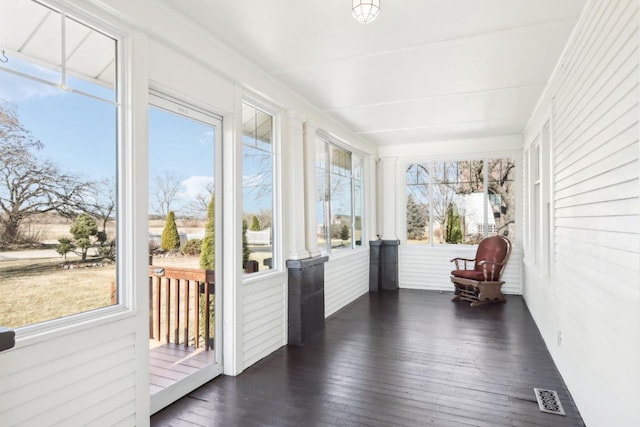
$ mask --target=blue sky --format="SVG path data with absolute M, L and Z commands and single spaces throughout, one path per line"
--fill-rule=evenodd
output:
M 100 179 L 114 177 L 116 164 L 116 110 L 113 104 L 59 89 L 50 85 L 0 71 L 0 98 L 15 105 L 21 123 L 32 132 L 33 137 L 45 144 L 40 156 L 55 163 L 63 170 L 80 176 L 84 179 Z M 207 185 L 213 181 L 214 171 L 214 134 L 212 126 L 153 107 L 149 108 L 149 168 L 150 184 L 153 188 L 155 176 L 170 174 L 181 179 L 181 189 L 172 208 L 178 210 L 189 204 L 199 194 L 206 194 Z M 69 78 L 68 85 L 112 99 L 113 91 L 75 79 Z M 245 211 L 256 212 L 271 205 L 271 197 L 249 197 L 245 202 Z M 51 81 L 57 81 L 60 74 L 35 66 L 37 75 Z M 34 66 L 26 63 L 14 64 L 12 68 L 33 73 Z M 242 177 L 245 183 L 254 182 L 262 179 L 258 175 Z M 245 174 L 257 174 L 255 165 L 245 165 Z
M 111 104 L 68 92 L 46 84 L 34 81 L 5 72 L 0 72 L 0 98 L 13 104 L 16 108 L 19 119 L 23 126 L 31 131 L 33 137 L 45 144 L 40 156 L 52 161 L 62 169 L 89 179 L 101 179 L 115 176 L 115 122 L 115 107 Z M 26 71 L 28 65 L 24 64 L 18 68 Z

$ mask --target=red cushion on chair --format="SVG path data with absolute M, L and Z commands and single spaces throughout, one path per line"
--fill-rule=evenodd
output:
M 483 266 L 477 263 L 484 260 L 495 262 L 504 262 L 508 251 L 508 245 L 501 236 L 493 236 L 483 239 L 479 244 L 476 255 L 476 259 L 475 270 L 482 272 Z M 492 269 L 489 266 L 489 271 Z
M 455 277 L 458 277 L 467 279 L 480 281 L 484 281 L 484 276 L 482 271 L 474 270 L 453 270 L 455 271 L 451 271 L 451 275 Z

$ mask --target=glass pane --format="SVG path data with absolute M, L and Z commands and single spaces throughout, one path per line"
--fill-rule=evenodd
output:
M 110 101 L 115 101 L 116 65 L 116 44 L 115 40 L 68 17 L 65 22 L 66 41 L 66 85 L 70 87 Z
M 477 181 L 477 176 L 483 176 L 482 162 L 455 161 L 453 162 L 433 162 L 433 168 L 435 181 L 433 185 L 432 206 L 433 232 L 434 243 L 463 244 L 476 244 L 483 238 L 484 214 L 486 202 L 484 196 L 484 185 L 482 181 Z
M 273 138 L 273 117 L 245 103 L 243 109 L 243 237 L 243 268 L 246 273 L 253 273 L 273 268 L 273 200 L 274 196 L 273 189 L 273 156 L 271 142 Z M 251 139 L 252 134 L 256 139 Z
M 257 146 L 263 150 L 271 153 L 271 147 L 273 128 L 273 117 L 259 110 L 257 110 L 256 115 L 256 124 Z
M 256 146 L 256 109 L 253 107 L 243 103 L 242 111 L 243 131 L 243 139 L 242 137 L 243 144 Z
M 151 313 L 154 319 L 154 328 L 151 335 L 153 340 L 152 349 L 168 336 L 170 341 L 187 346 L 208 345 L 211 349 L 213 337 L 213 329 L 205 330 L 205 321 L 208 313 L 210 325 L 214 320 L 214 298 L 210 297 L 208 310 L 205 301 L 205 282 L 210 282 L 215 270 L 215 205 L 216 201 L 214 176 L 215 152 L 215 129 L 212 125 L 156 107 L 149 107 L 149 241 L 149 260 L 154 272 L 153 277 Z M 183 332 L 177 333 L 181 321 L 188 331 L 185 339 Z M 177 300 L 170 313 L 166 306 Z M 170 291 L 171 301 L 166 291 L 170 286 L 174 287 Z M 175 316 L 175 310 L 182 310 L 182 315 Z M 193 278 L 189 284 L 185 279 L 187 275 Z M 180 290 L 177 283 L 183 283 Z M 198 329 L 194 318 L 198 319 Z
M 429 180 L 429 173 L 430 163 L 422 163 L 420 164 L 408 164 L 406 171 L 406 184 L 409 185 L 424 184 L 428 184 Z
M 353 165 L 353 178 L 361 180 L 362 179 L 363 161 L 360 157 L 356 155 L 352 155 Z
M 3 8 L 3 13 L 0 13 L 0 40 L 2 40 L 2 48 L 8 58 L 7 63 L 0 63 L 0 68 L 9 68 L 49 82 L 57 84 L 61 82 L 62 28 L 61 17 L 59 13 L 32 1 L 14 1 L 7 7 Z
M 507 235 L 512 241 L 515 237 L 515 207 L 516 203 L 515 196 L 515 163 L 513 159 L 509 158 L 503 158 L 499 159 L 490 159 L 487 161 L 488 169 L 488 192 L 489 202 L 488 235 L 494 235 L 496 234 Z
M 429 163 L 411 164 L 407 166 L 406 179 L 406 191 L 407 197 L 406 214 L 407 242 L 411 244 L 418 243 L 429 243 Z
M 336 146 L 330 145 L 330 169 L 331 173 L 341 175 L 347 177 L 351 177 L 351 169 L 352 165 L 351 160 L 351 153 Z
M 326 187 L 326 171 L 320 168 L 316 168 L 316 209 L 317 231 L 317 240 L 318 248 L 323 251 L 327 249 L 327 229 L 326 225 L 325 214 L 328 204 L 328 195 Z
M 324 140 L 318 139 L 316 141 L 316 168 L 326 169 L 327 165 L 327 144 Z
M 330 219 L 330 235 L 332 248 L 351 248 L 352 236 L 352 228 L 351 179 L 342 175 L 330 173 L 330 206 L 331 210 Z
M 116 304 L 118 299 L 116 281 L 116 229 L 117 111 L 115 106 L 81 95 L 58 90 L 48 85 L 0 71 L 0 87 L 7 88 L 0 106 L 0 197 L 2 213 L 0 225 L 0 291 L 3 296 L 0 300 L 0 325 L 14 328 Z
M 355 246 L 362 246 L 363 235 L 362 218 L 362 182 L 357 178 L 354 182 L 354 226 Z

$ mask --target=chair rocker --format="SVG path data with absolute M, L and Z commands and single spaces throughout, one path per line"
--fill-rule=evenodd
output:
M 476 306 L 492 302 L 506 303 L 506 299 L 501 291 L 501 287 L 504 282 L 501 278 L 505 266 L 511 252 L 512 246 L 510 240 L 503 236 L 492 236 L 484 239 L 480 242 L 474 259 L 456 258 L 451 260 L 455 265 L 455 269 L 451 273 L 451 280 L 455 288 L 455 295 L 452 301 L 456 302 L 462 300 L 471 302 L 471 306 Z

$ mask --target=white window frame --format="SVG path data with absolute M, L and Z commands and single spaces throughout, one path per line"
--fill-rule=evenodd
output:
M 240 273 L 244 283 L 250 283 L 256 278 L 261 278 L 269 275 L 281 273 L 283 269 L 282 242 L 282 227 L 281 154 L 281 114 L 275 106 L 248 95 L 242 96 L 241 105 L 246 104 L 272 117 L 272 141 L 271 145 L 272 167 L 272 243 L 272 267 L 269 269 L 248 274 L 243 271 Z M 241 179 L 240 185 L 241 187 L 241 203 L 239 225 L 242 229 L 242 217 L 244 214 L 244 187 Z M 240 151 L 240 173 L 242 176 L 243 166 L 243 156 L 244 144 L 242 140 L 242 129 L 240 124 Z M 240 107 L 240 123 L 243 121 L 242 115 Z M 242 263 L 242 254 L 240 251 L 240 263 Z M 240 230 L 240 235 L 242 239 L 242 230 Z M 242 247 L 241 241 L 239 246 Z
M 131 113 L 124 101 L 132 88 L 125 76 L 131 75 L 126 53 L 131 42 L 127 35 L 106 21 L 98 21 L 91 15 L 76 7 L 62 5 L 57 2 L 46 2 L 38 0 L 36 3 L 60 13 L 63 18 L 68 17 L 116 41 L 116 66 L 115 99 L 112 103 L 116 108 L 116 189 L 117 195 L 116 218 L 116 234 L 118 238 L 116 249 L 116 302 L 111 305 L 15 328 L 16 336 L 16 347 L 31 345 L 73 332 L 91 328 L 110 323 L 116 320 L 135 316 L 135 305 L 134 288 L 136 269 L 129 260 L 135 259 L 134 228 L 134 208 L 130 203 L 137 198 L 133 186 L 126 184 L 132 181 L 131 176 L 135 173 L 129 165 L 133 164 L 134 153 L 131 134 L 132 122 Z M 62 72 L 63 81 L 59 84 L 48 82 L 21 72 L 8 69 L 8 72 L 45 84 L 71 91 L 104 102 L 109 102 L 93 95 L 64 86 L 64 68 Z
M 519 192 L 517 174 L 517 170 L 520 166 L 516 159 L 523 154 L 518 154 L 505 152 L 485 156 L 480 158 L 474 157 L 449 157 L 413 160 L 404 162 L 403 184 L 402 225 L 403 223 L 402 236 L 402 242 L 407 243 L 407 194 L 406 171 L 408 166 L 417 164 L 428 165 L 429 173 L 430 177 L 434 176 L 434 163 L 443 162 L 482 161 L 485 166 L 490 159 L 501 159 L 508 158 L 513 159 L 516 169 L 516 173 L 514 176 L 514 188 L 516 192 L 514 201 L 516 209 L 516 214 L 515 235 L 518 235 L 518 213 L 520 209 L 518 208 Z M 483 203 L 484 211 L 484 217 L 483 224 L 478 224 L 481 228 L 483 237 L 487 237 L 490 231 L 490 226 L 488 223 L 488 217 L 489 213 L 487 205 L 488 197 L 488 168 L 483 166 L 483 191 L 485 203 Z M 429 239 L 428 243 L 417 244 L 417 246 L 432 247 L 458 246 L 457 244 L 441 243 L 434 244 L 433 233 L 433 214 L 432 209 L 429 209 Z M 429 178 L 429 205 L 433 205 L 433 192 L 434 180 Z M 508 236 L 512 241 L 516 236 Z M 474 246 L 466 244 L 465 246 Z M 495 232 L 495 224 L 493 229 Z
M 341 253 L 345 253 L 362 248 L 366 239 L 365 232 L 365 226 L 364 193 L 365 189 L 364 178 L 364 172 L 365 158 L 362 154 L 350 149 L 346 147 L 335 139 L 320 130 L 317 134 L 318 141 L 323 142 L 326 162 L 324 172 L 326 195 L 324 206 L 324 220 L 325 246 L 318 245 L 322 255 L 327 255 Z M 335 147 L 348 153 L 351 155 L 351 175 L 349 178 L 350 182 L 351 204 L 351 219 L 350 223 L 351 243 L 350 247 L 332 248 L 331 243 L 331 212 L 330 163 L 330 152 L 331 147 Z M 361 167 L 360 189 L 361 225 L 361 232 L 360 245 L 356 245 L 355 229 L 355 207 L 356 203 L 355 192 L 355 181 L 357 180 L 354 175 L 354 158 L 359 158 Z
M 526 170 L 525 174 L 526 227 L 526 243 L 527 253 L 525 258 L 529 264 L 536 266 L 541 276 L 548 277 L 553 273 L 554 265 L 553 244 L 554 240 L 553 209 L 553 182 L 552 121 L 548 116 L 525 152 L 525 158 Z
M 553 191 L 552 160 L 552 135 L 551 120 L 547 120 L 528 148 L 525 152 L 525 160 L 527 167 L 525 175 L 525 182 L 526 200 L 528 205 L 526 211 L 528 215 L 525 228 L 527 233 L 526 247 L 528 248 L 528 254 L 526 258 L 530 264 L 535 265 L 538 269 L 540 274 L 546 277 L 552 274 L 554 264 L 553 247 L 554 236 L 553 215 L 553 204 L 552 195 Z

